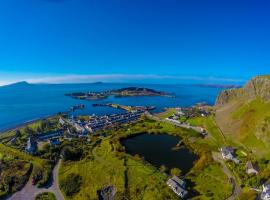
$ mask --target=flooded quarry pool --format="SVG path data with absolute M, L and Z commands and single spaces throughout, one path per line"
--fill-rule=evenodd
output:
M 122 143 L 125 146 L 126 152 L 132 155 L 138 154 L 153 165 L 157 167 L 164 165 L 169 169 L 174 168 L 178 168 L 182 170 L 183 174 L 187 173 L 193 166 L 194 162 L 198 159 L 198 156 L 191 152 L 184 146 L 180 146 L 182 147 L 174 151 L 173 148 L 179 143 L 179 138 L 174 136 L 163 134 L 154 135 L 145 133 L 140 135 L 128 138 L 123 140 Z

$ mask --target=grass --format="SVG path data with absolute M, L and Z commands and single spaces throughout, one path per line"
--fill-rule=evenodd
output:
M 177 199 L 175 196 L 166 185 L 166 176 L 162 174 L 154 168 L 141 162 L 128 157 L 127 159 L 128 177 L 128 182 L 129 198 L 132 199 L 136 200 L 143 199 L 151 200 L 162 199 Z
M 165 109 L 167 110 L 163 112 L 157 114 L 157 117 L 164 119 L 170 116 L 171 116 L 176 113 L 176 109 L 174 108 L 167 108 L 169 109 Z
M 239 120 L 240 124 L 236 131 L 236 139 L 241 143 L 247 147 L 247 148 L 252 150 L 259 157 L 268 155 L 269 159 L 270 157 L 269 145 L 270 139 L 269 140 L 270 135 L 269 132 L 270 128 L 267 120 L 270 116 L 270 112 L 269 108 L 270 106 L 270 102 L 266 103 L 259 98 L 258 98 L 250 102 L 244 104 L 236 110 L 230 115 L 233 120 Z
M 13 193 L 19 190 L 24 186 L 28 179 L 30 174 L 31 168 L 31 164 L 27 162 L 17 158 L 7 157 L 9 156 L 4 156 L 1 160 L 0 188 L 0 199 L 3 197 L 7 196 L 8 194 Z
M 192 176 L 192 181 L 194 181 L 196 185 L 195 188 L 201 195 L 195 198 L 196 199 L 217 199 L 215 200 L 225 199 L 231 195 L 232 191 L 232 187 L 228 180 L 227 176 L 224 173 L 221 168 L 218 164 L 214 164 L 210 165 L 197 175 L 197 173 L 193 178 Z
M 96 146 L 87 153 L 93 155 L 92 159 L 88 159 L 88 156 L 81 160 L 76 162 L 66 162 L 61 166 L 59 175 L 60 181 L 72 173 L 79 174 L 82 178 L 82 183 L 80 192 L 71 197 L 67 197 L 67 200 L 72 199 L 78 200 L 97 199 L 97 191 L 109 185 L 115 186 L 117 191 L 116 199 L 121 199 L 124 197 L 130 199 L 145 199 L 149 200 L 174 199 L 179 199 L 166 184 L 168 178 L 166 174 L 140 158 L 125 153 L 119 141 L 122 138 L 128 137 L 135 134 L 146 132 L 155 134 L 158 133 L 164 133 L 176 136 L 180 138 L 195 151 L 199 154 L 204 152 L 204 158 L 200 159 L 200 163 L 196 164 L 196 169 L 186 176 L 190 178 L 194 184 L 189 190 L 196 190 L 199 194 L 198 198 L 206 199 L 211 195 L 213 199 L 229 196 L 232 189 L 228 181 L 226 176 L 219 165 L 213 163 L 209 147 L 205 144 L 199 143 L 205 140 L 190 130 L 179 128 L 165 122 L 159 122 L 146 118 L 141 121 L 134 124 L 125 125 L 120 128 L 105 130 L 108 136 L 103 139 L 100 144 Z M 188 143 L 189 138 L 196 138 L 192 143 Z
M 108 139 L 104 139 L 99 146 L 94 149 L 95 158 L 93 160 L 89 160 L 86 158 L 77 162 L 66 162 L 61 166 L 59 175 L 60 181 L 65 178 L 69 174 L 74 173 L 79 174 L 82 178 L 82 185 L 79 193 L 71 197 L 66 197 L 66 199 L 71 199 L 78 200 L 97 199 L 97 191 L 109 185 L 113 185 L 117 189 L 116 199 L 120 199 L 125 196 L 128 196 L 132 199 L 164 199 L 164 197 L 170 197 L 170 199 L 176 199 L 174 195 L 166 186 L 164 182 L 166 177 L 157 171 L 151 166 L 146 166 L 140 161 L 133 160 L 133 158 L 129 156 L 125 157 L 117 154 L 113 149 Z
M 47 161 L 30 155 L 13 148 L 8 147 L 2 144 L 0 144 L 0 151 L 2 155 L 3 156 L 8 157 L 12 159 L 19 159 L 28 163 L 31 163 L 33 166 L 33 172 L 36 172 L 34 171 L 39 170 L 42 174 L 43 175 L 41 180 L 37 183 L 39 187 L 47 183 L 49 179 L 50 174 L 52 169 L 51 168 L 51 164 Z
M 215 122 L 215 120 L 213 116 L 209 116 L 207 117 L 197 117 L 188 119 L 187 121 L 190 125 L 195 126 L 201 126 L 206 129 L 208 134 L 209 134 L 214 138 L 215 142 L 214 142 L 217 146 L 221 146 L 224 145 L 225 141 L 223 136 L 222 133 L 218 127 Z
M 67 162 L 63 163 L 61 167 L 59 172 L 60 182 L 64 178 L 69 174 L 73 173 L 78 174 L 82 177 L 82 184 L 80 192 L 76 195 L 72 197 L 66 197 L 66 199 L 93 199 L 97 198 L 97 191 L 108 185 L 113 185 L 117 187 L 117 191 L 121 196 L 124 192 L 124 161 L 119 159 L 112 155 L 110 147 L 108 141 L 103 141 L 100 147 L 96 148 L 96 159 L 92 160 L 85 159 L 77 162 Z

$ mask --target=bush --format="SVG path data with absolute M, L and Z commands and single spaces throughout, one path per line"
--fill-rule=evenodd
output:
M 52 170 L 52 166 L 48 163 L 41 165 L 36 165 L 33 170 L 33 179 L 34 181 L 37 185 L 38 188 L 43 187 L 47 185 L 49 183 Z
M 64 161 L 71 160 L 71 161 L 78 160 L 81 158 L 82 154 L 82 150 L 80 149 L 68 146 L 67 146 L 63 148 L 62 154 Z
M 49 192 L 43 192 L 45 193 L 38 194 L 35 198 L 35 200 L 56 200 L 56 198 L 54 194 Z
M 245 191 L 247 192 L 242 192 L 239 197 L 240 200 L 247 200 L 245 199 L 252 200 L 256 200 L 257 199 L 257 195 L 255 191 Z
M 60 181 L 60 186 L 61 188 L 64 192 L 66 196 L 72 196 L 80 191 L 81 182 L 82 178 L 77 174 L 72 173 L 68 175 Z
M 172 168 L 170 172 L 171 172 L 171 175 L 180 176 L 181 176 L 182 171 L 180 169 L 176 168 Z

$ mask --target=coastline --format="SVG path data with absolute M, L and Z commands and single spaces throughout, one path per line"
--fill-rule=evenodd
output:
M 0 129 L 0 135 L 8 132 L 15 131 L 26 126 L 36 122 L 56 116 L 56 114 L 52 114 L 54 115 L 48 115 L 44 117 L 37 118 L 30 120 L 27 121 L 19 124 L 18 125 L 14 125 L 3 129 Z

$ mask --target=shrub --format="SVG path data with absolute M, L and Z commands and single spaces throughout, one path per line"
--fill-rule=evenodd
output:
M 81 149 L 68 146 L 67 146 L 63 148 L 62 156 L 63 156 L 64 161 L 70 160 L 75 161 L 73 160 L 78 160 L 80 159 L 82 155 L 82 151 Z
M 77 174 L 72 173 L 68 175 L 60 181 L 60 186 L 61 188 L 64 192 L 66 196 L 72 196 L 80 191 L 81 182 L 82 178 Z
M 171 172 L 171 175 L 180 176 L 181 176 L 182 171 L 180 169 L 176 168 L 172 168 L 170 172 Z
M 45 193 L 38 194 L 35 198 L 35 200 L 56 200 L 56 198 L 54 194 L 49 192 L 43 192 Z

